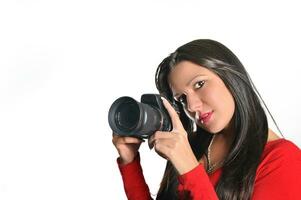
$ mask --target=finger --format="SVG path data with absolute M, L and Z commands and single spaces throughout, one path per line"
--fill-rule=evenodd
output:
M 173 139 L 169 138 L 162 138 L 155 140 L 154 145 L 159 151 L 162 148 L 170 148 L 174 147 L 174 145 L 175 141 Z
M 165 107 L 169 114 L 170 115 L 174 131 L 175 130 L 184 130 L 184 128 L 180 119 L 177 113 L 170 103 L 163 97 L 161 97 L 162 100 Z
M 168 160 L 169 159 L 169 155 L 171 151 L 172 143 L 173 142 L 169 139 L 163 138 L 156 140 L 154 144 L 154 148 L 157 153 L 162 157 Z
M 130 141 L 132 139 L 137 139 L 143 142 L 145 142 L 143 138 L 132 136 L 122 136 L 117 134 L 113 132 L 112 133 L 113 138 L 123 138 L 123 140 L 129 140 Z M 126 138 L 130 138 L 131 139 L 126 139 Z
M 161 131 L 157 131 L 148 139 L 152 140 L 153 139 L 168 138 L 174 137 L 174 133 L 173 135 L 172 132 Z
M 131 144 L 138 144 L 144 142 L 144 140 L 138 138 L 132 137 L 127 137 L 114 135 L 113 137 L 113 141 L 114 145 L 116 143 Z
M 173 136 L 175 135 L 170 132 L 156 131 L 148 140 L 148 144 L 150 149 L 152 149 L 154 145 L 154 141 L 158 140 L 159 139 L 168 139 L 172 137 L 175 137 Z

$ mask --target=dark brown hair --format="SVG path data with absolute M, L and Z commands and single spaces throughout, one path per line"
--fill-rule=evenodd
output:
M 192 122 L 185 114 L 182 106 L 174 101 L 168 82 L 168 76 L 170 71 L 173 66 L 182 61 L 190 61 L 214 72 L 220 77 L 233 96 L 235 103 L 235 111 L 232 119 L 234 126 L 234 140 L 223 166 L 222 174 L 215 189 L 219 198 L 223 200 L 250 199 L 253 191 L 256 170 L 260 162 L 260 158 L 267 140 L 268 132 L 268 124 L 266 115 L 260 101 L 261 98 L 244 67 L 237 57 L 226 47 L 222 44 L 213 40 L 202 39 L 192 41 L 180 47 L 173 53 L 161 62 L 156 72 L 156 85 L 159 92 L 180 109 L 180 118 L 188 134 L 191 146 L 197 159 L 200 159 L 208 147 L 212 135 L 204 130 L 198 127 L 196 132 L 192 132 Z M 157 195 L 157 199 L 177 199 L 177 178 L 178 174 L 170 162 L 167 162 L 165 172 Z

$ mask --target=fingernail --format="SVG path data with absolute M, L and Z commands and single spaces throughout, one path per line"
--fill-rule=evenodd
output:
M 161 98 L 163 101 L 167 101 L 162 95 Z

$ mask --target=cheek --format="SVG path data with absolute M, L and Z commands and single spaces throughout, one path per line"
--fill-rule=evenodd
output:
M 233 97 L 227 88 L 225 86 L 223 87 L 219 87 L 211 88 L 209 93 L 208 91 L 206 99 L 208 105 L 210 109 L 214 110 L 216 118 L 216 123 L 218 129 L 222 129 L 227 126 L 230 122 L 233 116 L 235 108 L 235 103 Z
M 223 121 L 225 126 L 230 122 L 233 116 L 235 108 L 235 103 L 233 97 L 227 88 L 225 87 L 224 89 L 220 91 L 220 95 L 221 93 L 219 100 L 218 100 L 219 102 L 218 107 L 220 115 L 221 113 L 222 119 L 221 121 Z
M 204 90 L 203 91 L 202 97 L 203 101 L 209 108 L 205 108 L 205 111 L 215 110 L 219 110 L 223 103 L 222 104 L 223 100 L 220 98 L 223 98 L 223 95 L 221 93 L 221 89 L 217 87 L 209 87 Z

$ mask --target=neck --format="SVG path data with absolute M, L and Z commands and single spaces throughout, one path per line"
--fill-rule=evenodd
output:
M 234 136 L 234 133 L 232 124 L 220 132 L 215 134 L 212 143 L 210 147 L 210 157 L 211 165 L 215 165 L 214 164 L 223 162 L 224 160 L 227 156 L 232 144 Z

